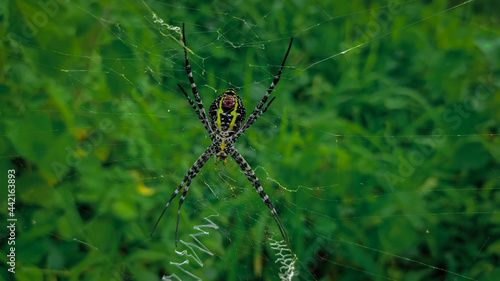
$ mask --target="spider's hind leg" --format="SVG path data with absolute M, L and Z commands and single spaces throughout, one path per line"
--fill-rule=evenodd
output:
M 200 170 L 211 156 L 215 153 L 215 149 L 213 145 L 210 145 L 201 156 L 197 159 L 193 165 L 189 170 L 185 176 L 184 179 L 174 192 L 164 208 L 153 229 L 151 233 L 152 236 L 157 226 L 163 215 L 173 199 L 180 191 L 184 186 L 184 190 L 180 198 L 178 212 L 176 229 L 175 236 L 176 236 L 175 241 L 177 247 L 177 236 L 180 214 L 180 210 L 182 205 L 184 201 L 191 182 L 196 176 Z
M 250 181 L 263 201 L 270 210 L 272 215 L 275 220 L 286 243 L 288 244 L 289 240 L 287 234 L 283 225 L 280 220 L 278 215 L 270 199 L 264 191 L 259 181 L 254 172 L 250 166 L 234 147 L 230 147 L 227 152 L 234 158 L 236 162 Z

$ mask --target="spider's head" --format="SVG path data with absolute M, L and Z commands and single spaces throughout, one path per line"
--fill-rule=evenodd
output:
M 234 89 L 227 89 L 220 95 L 215 100 L 210 107 L 209 112 L 209 116 L 211 121 L 213 125 L 222 135 L 227 136 L 239 130 L 242 123 L 245 119 L 246 115 L 245 109 L 241 100 L 237 93 Z
M 238 96 L 235 90 L 233 89 L 228 89 L 221 95 L 223 95 L 222 102 L 222 106 L 228 108 L 234 108 L 237 103 L 237 98 Z

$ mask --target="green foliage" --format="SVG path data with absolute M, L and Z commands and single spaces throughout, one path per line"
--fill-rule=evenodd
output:
M 0 12 L 0 173 L 16 168 L 16 280 L 159 280 L 163 274 L 187 275 L 170 263 L 185 260 L 174 252 L 177 199 L 171 204 L 153 237 L 149 234 L 163 207 L 192 164 L 210 143 L 202 126 L 176 84 L 189 88 L 179 31 L 167 26 L 180 27 L 185 21 L 191 66 L 206 109 L 219 93 L 229 87 L 237 89 L 249 113 L 265 93 L 280 65 L 290 36 L 295 38 L 283 75 L 274 93 L 276 101 L 236 145 L 257 173 L 266 192 L 273 201 L 288 232 L 296 259 L 297 280 L 497 280 L 500 248 L 499 179 L 500 66 L 499 11 L 494 1 L 474 1 L 461 4 L 455 1 L 367 1 L 198 2 L 166 3 L 143 1 L 37 1 L 19 0 L 2 2 Z M 197 237 L 213 256 L 179 242 L 178 250 L 197 254 L 203 266 L 190 256 L 189 272 L 206 280 L 278 280 L 279 267 L 269 239 L 280 237 L 269 212 L 232 159 L 226 166 L 215 166 L 211 160 L 194 180 L 180 215 L 179 240 L 193 242 L 194 226 L 207 225 L 206 216 L 219 228 L 203 228 L 211 234 Z M 6 222 L 8 204 L 2 200 L 0 213 Z M 2 269 L 0 279 L 7 280 L 12 274 Z M 2 238 L 2 253 L 8 253 L 9 245 Z

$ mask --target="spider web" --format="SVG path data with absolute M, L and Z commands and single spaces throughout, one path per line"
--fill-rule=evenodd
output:
M 345 1 L 281 1 L 270 3 L 167 3 L 152 1 L 101 4 L 90 1 L 7 2 L 2 4 L 3 44 L 1 57 L 2 71 L 1 172 L 14 168 L 17 172 L 16 280 L 68 279 L 175 280 L 493 280 L 498 274 L 499 176 L 498 126 L 499 49 L 497 12 L 493 1 L 471 1 L 360 1 L 345 5 Z M 270 108 L 235 145 L 254 169 L 291 238 L 291 247 L 285 245 L 267 208 L 232 158 L 225 167 L 209 160 L 192 183 L 181 212 L 178 248 L 174 243 L 178 198 L 174 199 L 154 235 L 148 235 L 168 198 L 210 141 L 191 107 L 177 88 L 176 82 L 189 89 L 179 32 L 185 21 L 186 39 L 195 80 L 206 109 L 222 90 L 236 88 L 249 113 L 272 83 L 292 35 L 295 39 L 281 79 L 272 95 L 278 97 Z M 9 245 L 2 239 L 2 251 L 8 253 Z M 0 210 L 7 218 L 7 201 Z M 12 275 L 4 270 L 0 274 L 6 280 Z

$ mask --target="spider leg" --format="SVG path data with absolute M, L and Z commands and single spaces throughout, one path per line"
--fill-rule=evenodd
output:
M 278 226 L 283 237 L 288 244 L 289 240 L 284 227 L 280 220 L 278 215 L 270 199 L 264 191 L 259 181 L 254 172 L 250 166 L 234 147 L 229 147 L 231 148 L 227 148 L 229 154 L 234 158 L 236 162 L 242 170 L 243 172 L 252 184 L 263 201 L 270 210 Z
M 272 83 L 271 83 L 270 87 L 264 96 L 261 101 L 255 108 L 245 123 L 236 134 L 237 136 L 238 137 L 242 135 L 263 113 L 263 111 L 261 114 L 261 110 L 273 90 L 279 81 L 281 76 L 282 71 L 292 45 L 293 39 L 293 37 L 292 37 L 283 61 L 277 74 L 274 78 Z
M 255 116 L 257 117 L 250 120 L 250 118 L 245 125 L 249 124 L 248 125 L 249 128 L 259 117 L 265 113 L 268 108 L 275 99 L 275 97 L 273 97 L 270 101 L 270 102 L 266 104 L 266 106 Z M 239 138 L 243 133 L 240 131 L 239 131 L 227 139 L 226 140 L 226 145 L 230 146 L 234 144 Z
M 237 132 L 237 133 L 233 135 L 230 141 L 230 143 L 232 143 L 236 142 L 247 129 L 262 115 L 266 112 L 268 108 L 275 99 L 277 97 L 273 97 L 259 113 L 253 118 L 249 118 L 242 128 L 243 129 Z
M 198 93 L 194 80 L 192 72 L 191 67 L 188 61 L 187 47 L 186 43 L 184 27 L 184 23 L 183 22 L 182 29 L 182 35 L 184 47 L 186 70 L 189 80 L 191 84 L 191 88 L 194 96 L 195 96 L 195 100 L 199 109 L 199 115 L 197 111 L 197 113 L 200 119 L 208 133 L 209 133 L 210 136 L 213 132 L 212 128 L 210 126 L 201 98 Z M 183 89 L 182 91 L 185 93 Z
M 172 201 L 185 185 L 185 188 L 183 193 L 179 202 L 179 206 L 177 219 L 176 234 L 176 238 L 175 242 L 177 247 L 177 233 L 179 221 L 180 213 L 180 209 L 183 202 L 185 198 L 191 182 L 196 176 L 200 170 L 211 156 L 214 154 L 215 150 L 211 144 L 206 150 L 195 162 L 192 167 L 188 171 L 180 185 L 176 189 L 167 203 L 157 221 L 151 233 L 152 236 L 158 224 L 166 210 Z
M 209 135 L 212 136 L 211 131 L 211 127 L 207 127 L 208 123 L 209 122 L 204 122 L 204 119 L 202 115 L 196 106 L 194 102 L 188 95 L 185 91 L 180 84 L 177 84 L 185 96 L 192 107 L 195 111 L 198 117 L 204 126 Z

